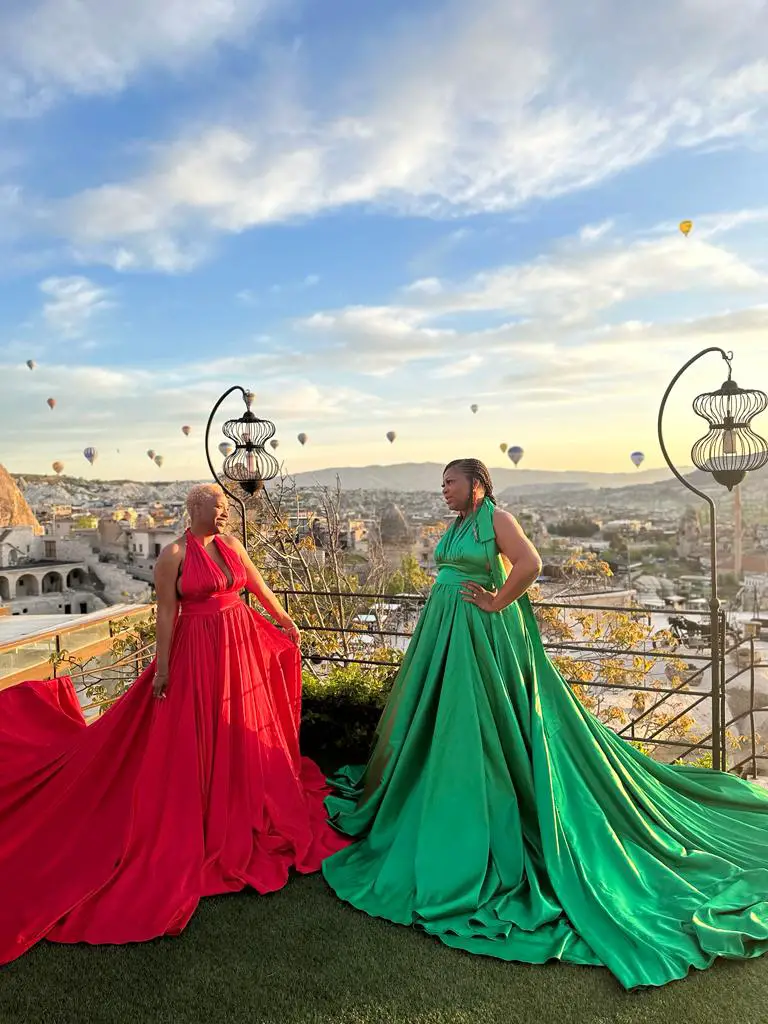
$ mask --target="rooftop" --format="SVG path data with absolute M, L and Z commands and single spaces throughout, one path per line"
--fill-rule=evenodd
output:
M 28 642 L 37 637 L 67 629 L 74 629 L 121 617 L 145 606 L 130 603 L 113 605 L 93 612 L 80 615 L 67 614 L 44 615 L 9 615 L 0 617 L 0 648 L 14 644 Z
M 22 562 L 18 562 L 14 565 L 0 566 L 0 572 L 20 571 L 46 569 L 54 569 L 66 566 L 81 567 L 84 563 L 84 559 L 57 559 L 46 559 L 26 560 Z

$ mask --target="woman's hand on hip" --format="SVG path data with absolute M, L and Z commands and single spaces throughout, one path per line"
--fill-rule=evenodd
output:
M 496 605 L 497 593 L 495 590 L 491 591 L 474 582 L 468 582 L 462 585 L 462 595 L 465 602 L 472 603 L 481 610 L 490 613 L 498 610 Z

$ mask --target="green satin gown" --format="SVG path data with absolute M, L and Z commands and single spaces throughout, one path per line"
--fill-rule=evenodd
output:
M 368 765 L 344 768 L 330 780 L 334 793 L 325 800 L 330 819 L 339 830 L 358 841 L 323 861 L 324 877 L 338 896 L 367 914 L 425 930 L 450 946 L 511 961 L 539 964 L 551 960 L 608 967 L 624 987 L 657 986 L 685 976 L 691 967 L 706 968 L 718 957 L 751 958 L 768 950 L 768 793 L 732 775 L 698 767 L 665 765 L 645 756 L 583 708 L 545 652 L 527 596 L 491 615 L 462 600 L 460 586 L 469 579 L 491 588 L 503 584 L 504 570 L 495 542 L 492 505 L 487 499 L 474 516 L 454 523 L 436 548 L 438 575 L 379 724 Z

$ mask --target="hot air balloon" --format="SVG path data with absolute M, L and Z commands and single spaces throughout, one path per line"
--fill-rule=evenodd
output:
M 52 468 L 57 475 L 61 475 L 64 468 L 64 464 L 59 461 L 54 461 L 52 464 Z
M 632 462 L 638 469 L 645 457 L 643 452 L 639 451 L 633 451 L 630 456 Z
M 395 431 L 391 430 L 387 432 L 386 437 L 389 442 L 392 443 L 396 440 L 396 436 L 397 436 Z
M 507 453 L 509 458 L 516 467 L 523 456 L 524 452 L 523 448 L 519 446 L 513 446 L 509 448 Z
M 93 465 L 99 455 L 96 449 L 92 447 L 88 447 L 84 449 L 83 454 L 84 456 L 91 465 Z
M 36 366 L 36 364 L 34 360 L 30 359 L 26 361 L 26 365 L 30 370 L 34 370 Z
M 151 460 L 154 461 L 155 456 L 156 454 L 154 450 L 150 449 L 146 452 L 147 457 Z
M 473 414 L 476 414 L 478 410 L 479 406 L 478 405 L 473 403 L 470 407 L 471 410 Z
M 502 453 L 506 453 L 508 447 L 506 443 L 500 443 L 499 447 Z
M 273 449 L 274 450 L 278 448 L 279 444 L 279 440 L 277 439 L 271 439 L 270 444 Z
M 218 445 L 218 449 L 222 456 L 226 457 L 230 455 L 234 450 L 234 445 L 229 442 L 222 442 Z
M 189 436 L 191 432 L 191 428 L 189 425 L 185 425 L 181 427 L 182 432 L 185 436 Z
M 56 399 L 54 398 L 48 398 L 47 400 L 47 404 L 52 411 L 55 408 L 56 404 Z
M 300 444 L 303 446 L 305 445 L 308 439 L 308 435 L 303 432 L 297 435 L 297 438 Z
M 163 456 L 159 454 L 155 456 L 154 461 L 158 468 L 161 468 L 163 464 L 164 460 Z
M 680 231 L 687 237 L 691 230 L 693 226 L 693 222 L 690 220 L 684 220 L 680 222 L 679 227 Z

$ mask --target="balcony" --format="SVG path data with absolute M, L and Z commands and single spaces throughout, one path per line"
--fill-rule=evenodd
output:
M 768 733 L 768 644 L 754 635 L 737 636 L 722 623 L 721 689 L 718 695 L 712 693 L 707 613 L 697 609 L 661 612 L 656 608 L 617 606 L 614 602 L 585 603 L 585 595 L 572 595 L 559 601 L 536 601 L 546 649 L 588 708 L 625 739 L 657 759 L 669 762 L 680 759 L 702 764 L 711 763 L 713 744 L 712 721 L 717 699 L 721 725 L 719 736 L 728 769 L 751 778 L 768 777 L 768 749 L 760 733 Z M 301 628 L 305 684 L 304 739 L 308 754 L 325 763 L 328 751 L 316 745 L 311 719 L 319 714 L 328 720 L 324 690 L 333 672 L 356 666 L 384 678 L 394 674 L 411 636 L 425 598 L 414 594 L 383 598 L 380 594 L 293 590 L 276 592 Z M 83 659 L 76 648 L 75 660 L 86 664 L 73 672 L 87 716 L 103 712 L 153 656 L 152 645 L 121 643 L 121 657 L 111 661 L 104 655 L 106 637 L 101 640 L 99 664 Z M 646 622 L 646 630 L 636 644 L 609 630 L 596 636 L 578 625 L 589 621 L 611 622 L 618 614 L 628 622 Z M 362 727 L 371 733 L 380 708 L 358 705 Z M 667 630 L 654 632 L 652 623 L 665 625 L 674 621 L 677 639 L 670 645 Z M 148 605 L 133 616 L 137 621 L 148 614 Z M 15 678 L 29 678 L 29 673 L 16 673 Z M 364 745 L 354 753 L 363 755 Z
M 756 1024 L 765 1019 L 765 993 L 768 989 L 768 957 L 738 963 L 725 961 L 664 988 L 640 995 L 624 993 L 606 970 L 551 963 L 541 966 L 511 964 L 454 951 L 416 931 L 367 917 L 337 900 L 319 876 L 294 876 L 283 891 L 266 897 L 250 892 L 205 900 L 181 937 L 122 947 L 57 946 L 43 943 L 4 970 L 0 996 L 0 1019 L 29 1024 L 47 1021 L 97 1021 L 101 1024 L 134 1024 L 138 1021 L 191 1021 L 279 1024 L 497 1024 L 535 1020 L 580 1024 L 621 1020 L 629 1024 L 665 1024 L 670 1020 L 731 1020 L 738 1005 L 738 1018 Z M 305 671 L 319 689 L 334 668 L 358 664 L 376 671 L 392 670 L 406 645 L 423 598 L 313 592 L 281 594 L 301 625 L 302 611 L 317 602 L 322 610 L 335 609 L 344 624 L 320 626 L 304 621 Z M 712 695 L 706 684 L 708 654 L 685 649 L 686 679 L 672 684 L 664 671 L 670 654 L 646 641 L 636 648 L 576 639 L 549 642 L 550 654 L 575 660 L 646 657 L 662 670 L 651 675 L 660 687 L 637 685 L 630 692 L 651 693 L 652 703 L 616 730 L 631 740 L 634 734 L 663 758 L 705 756 L 712 741 L 706 729 L 689 745 L 668 737 L 676 716 L 711 705 Z M 152 655 L 151 646 L 137 644 L 120 658 L 87 664 L 75 676 L 90 714 L 97 714 L 112 702 L 111 690 L 128 683 Z M 753 698 L 752 706 L 727 724 L 748 728 L 765 709 L 756 698 L 756 651 L 761 643 L 753 637 L 728 647 L 750 653 L 750 665 L 740 668 L 729 652 L 724 698 L 736 682 Z M 754 729 L 751 740 L 729 751 L 729 767 L 753 772 L 766 760 Z M 610 605 L 575 606 L 570 602 L 541 602 L 537 607 L 555 622 L 579 614 L 616 613 Z M 603 678 L 591 682 L 589 688 L 614 700 L 632 697 Z M 675 702 L 682 704 L 662 729 L 648 726 L 648 718 Z M 76 642 L 71 634 L 59 638 L 58 647 L 87 655 L 91 644 Z M 656 614 L 654 609 L 621 609 L 637 617 Z M 124 648 L 130 627 L 112 640 Z M 401 607 L 371 611 L 371 602 Z M 42 650 L 33 654 L 39 667 Z M 373 614 L 374 622 L 357 617 Z
M 117 606 L 84 615 L 63 614 L 4 617 L 0 622 L 0 690 L 27 679 L 45 679 L 55 674 L 55 661 L 65 652 L 98 676 L 114 672 L 114 650 L 118 632 L 147 617 L 153 606 L 140 606 Z M 139 660 L 134 652 L 126 671 L 133 671 Z

